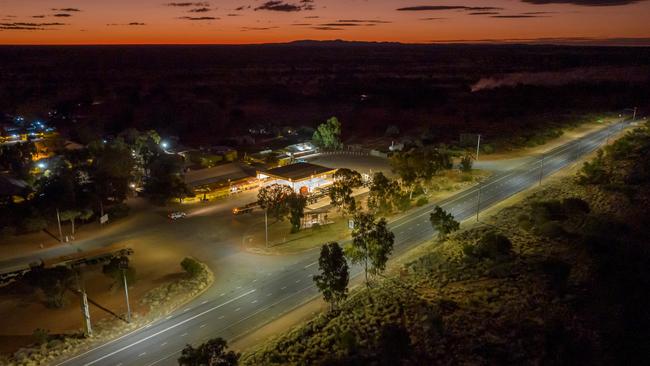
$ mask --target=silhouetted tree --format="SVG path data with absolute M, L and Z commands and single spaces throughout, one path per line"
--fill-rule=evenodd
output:
M 347 287 L 349 280 L 349 268 L 342 249 L 337 242 L 332 242 L 322 246 L 319 259 L 319 267 L 320 275 L 313 275 L 313 280 L 326 301 L 330 304 L 331 309 L 334 309 L 337 304 L 347 297 Z
M 394 235 L 387 227 L 387 221 L 383 218 L 377 221 L 372 213 L 359 213 L 354 216 L 354 228 L 352 234 L 352 244 L 349 248 L 347 255 L 351 258 L 352 263 L 363 263 L 366 283 L 368 286 L 368 273 L 375 274 L 382 272 L 385 268 L 388 258 L 392 251 L 394 242 Z
M 227 342 L 221 338 L 213 338 L 195 348 L 189 344 L 183 349 L 180 357 L 178 360 L 179 366 L 234 366 L 238 365 L 240 354 L 227 350 Z
M 458 230 L 460 226 L 459 222 L 455 220 L 452 214 L 445 211 L 440 207 L 436 206 L 433 211 L 430 215 L 430 221 L 432 226 L 438 233 L 439 239 L 444 239 L 449 234 L 454 231 Z

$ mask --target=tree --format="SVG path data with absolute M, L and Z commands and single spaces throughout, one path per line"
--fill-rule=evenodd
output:
M 65 304 L 64 294 L 68 287 L 72 285 L 74 274 L 72 270 L 64 266 L 55 266 L 57 267 L 49 268 L 37 267 L 32 269 L 24 275 L 28 284 L 34 287 L 41 289 L 46 297 L 46 306 L 53 308 L 62 308 Z
M 92 144 L 90 148 L 91 151 L 92 163 L 90 167 L 90 178 L 93 183 L 95 192 L 99 199 L 103 201 L 109 199 L 115 202 L 121 202 L 125 200 L 129 190 L 129 183 L 131 180 L 135 164 L 135 160 L 129 147 L 122 139 L 117 139 L 108 143 L 99 142 Z
M 287 204 L 289 211 L 289 220 L 291 224 L 291 233 L 295 233 L 299 231 L 301 226 L 301 221 L 304 216 L 304 210 L 307 205 L 307 200 L 305 196 L 293 192 L 287 199 Z
M 182 174 L 182 160 L 175 155 L 165 154 L 161 154 L 151 165 L 149 177 L 145 181 L 145 191 L 148 196 L 156 202 L 163 203 L 172 198 L 177 198 L 180 200 L 193 194 L 192 190 L 185 184 Z
M 136 279 L 136 269 L 129 265 L 127 269 L 122 269 L 121 263 L 128 262 L 128 258 L 125 259 L 123 256 L 115 256 L 110 259 L 107 263 L 102 266 L 102 273 L 113 280 L 111 287 L 116 286 L 117 284 L 118 288 L 123 287 L 124 284 L 122 271 L 125 271 L 124 275 L 125 275 L 129 284 L 135 283 Z
M 375 212 L 381 212 L 383 213 L 392 212 L 396 199 L 399 199 L 400 189 L 396 182 L 389 180 L 383 173 L 379 172 L 374 174 L 372 181 L 370 185 L 368 200 L 368 208 Z
M 387 222 L 384 217 L 377 221 L 372 213 L 358 213 L 353 217 L 354 225 L 352 233 L 352 244 L 349 248 L 348 255 L 353 263 L 363 263 L 366 282 L 368 286 L 368 273 L 375 274 L 382 272 L 385 268 L 388 258 L 392 251 L 394 243 L 394 235 L 387 227 Z
M 322 246 L 319 259 L 319 267 L 320 275 L 313 275 L 313 280 L 326 301 L 330 304 L 332 311 L 338 303 L 347 297 L 349 278 L 349 268 L 342 249 L 337 242 L 332 242 Z
M 436 206 L 434 210 L 430 215 L 430 221 L 432 226 L 438 233 L 438 237 L 442 240 L 449 234 L 454 231 L 458 230 L 460 226 L 459 222 L 455 220 L 452 214 L 445 211 L 440 207 Z
M 362 186 L 362 181 L 361 174 L 353 170 L 345 168 L 340 168 L 333 176 L 334 180 L 334 184 L 330 187 L 329 194 L 332 205 L 336 206 L 339 210 L 352 215 L 356 209 L 356 202 L 352 195 L 353 189 Z
M 292 188 L 286 185 L 273 184 L 262 188 L 258 191 L 258 203 L 261 208 L 265 209 L 267 213 L 273 217 L 278 221 L 282 220 L 284 216 L 286 216 L 289 210 L 288 201 L 289 197 L 295 194 Z
M 468 149 L 462 157 L 460 163 L 460 167 L 461 171 L 466 172 L 470 172 L 472 169 L 474 158 L 474 156 Z
M 211 339 L 195 348 L 190 345 L 188 345 L 183 349 L 180 357 L 178 360 L 179 365 L 184 366 L 236 366 L 241 355 L 232 351 L 227 351 L 227 343 L 223 338 L 217 338 Z
M 341 124 L 336 117 L 332 117 L 325 122 L 319 125 L 313 135 L 312 139 L 315 144 L 320 147 L 327 149 L 340 149 L 342 146 L 341 137 L 340 139 L 341 131 Z

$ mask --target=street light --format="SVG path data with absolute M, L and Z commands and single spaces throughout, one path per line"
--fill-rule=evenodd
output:
M 163 149 L 167 149 L 169 146 L 168 142 L 164 141 L 162 142 L 160 143 L 162 144 L 160 144 Z

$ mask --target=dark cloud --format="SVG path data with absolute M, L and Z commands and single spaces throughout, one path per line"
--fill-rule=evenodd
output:
M 52 22 L 48 23 L 21 22 L 13 22 L 11 23 L 0 23 L 0 30 L 56 30 L 56 28 L 51 28 L 54 27 L 61 26 L 65 26 L 65 23 Z
M 494 15 L 490 17 L 494 18 L 511 19 L 531 18 L 537 18 L 544 17 L 546 16 L 532 15 L 526 15 L 520 14 L 518 15 Z
M 261 31 L 273 29 L 277 28 L 279 27 L 242 27 L 241 30 L 244 31 Z
M 232 17 L 241 16 L 241 14 L 231 13 L 227 14 L 228 17 Z
M 321 17 L 318 16 L 306 16 L 303 18 L 308 19 L 316 19 Z
M 469 15 L 497 15 L 501 13 L 497 12 L 491 12 L 487 11 L 489 12 L 474 12 L 466 13 Z
M 441 20 L 447 19 L 448 18 L 440 17 L 430 17 L 426 18 L 421 18 L 420 20 L 424 21 Z
M 36 15 L 32 16 L 32 18 L 44 18 L 47 16 L 43 15 Z
M 319 26 L 315 27 L 312 27 L 312 29 L 319 30 L 330 31 L 334 31 L 345 30 L 342 28 L 330 27 L 326 26 Z
M 146 24 L 147 23 L 137 22 L 129 22 L 131 23 L 121 24 L 114 23 L 108 24 L 105 25 L 107 26 L 145 26 Z
M 294 23 L 290 25 L 294 26 L 310 26 L 313 24 L 309 23 Z
M 557 14 L 557 12 L 541 11 L 535 11 L 531 12 L 524 12 L 520 14 L 527 15 L 538 15 L 553 14 Z
M 320 24 L 320 26 L 327 27 L 339 27 L 337 26 L 344 27 L 350 27 L 361 26 L 365 24 L 357 23 L 341 23 L 335 22 L 337 23 L 328 23 Z
M 57 13 L 52 15 L 55 17 L 70 17 L 73 15 L 66 13 Z
M 172 7 L 208 7 L 211 5 L 207 2 L 172 2 L 164 4 L 164 5 Z
M 178 17 L 177 19 L 187 20 L 194 21 L 203 21 L 214 20 L 218 20 L 219 18 L 209 16 L 197 17 L 184 16 L 182 17 Z
M 504 8 L 487 6 L 488 7 L 460 6 L 435 5 L 437 6 L 416 6 L 404 7 L 396 9 L 398 11 L 445 11 L 449 10 L 472 11 L 487 11 L 502 10 Z
M 342 20 L 337 20 L 337 22 L 348 23 L 369 23 L 380 24 L 393 23 L 389 21 L 377 20 L 367 20 L 349 19 L 340 19 Z
M 250 9 L 251 8 L 250 4 L 249 6 L 240 6 L 234 9 L 237 11 L 241 11 L 246 9 Z
M 256 11 L 259 10 L 275 11 L 284 12 L 294 12 L 306 10 L 313 10 L 313 0 L 302 0 L 298 3 L 288 3 L 281 0 L 270 0 L 255 8 Z
M 211 10 L 210 8 L 204 7 L 200 7 L 202 8 L 197 8 L 191 9 L 187 12 L 195 13 L 199 13 L 210 12 Z
M 554 4 L 567 4 L 583 6 L 614 6 L 627 5 L 640 2 L 645 0 L 522 0 L 523 2 L 537 5 Z
M 50 10 L 57 12 L 80 12 L 81 10 L 77 8 L 53 8 Z

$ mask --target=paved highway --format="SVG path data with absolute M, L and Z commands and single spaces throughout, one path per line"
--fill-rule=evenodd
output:
M 317 272 L 317 249 L 295 256 L 292 264 L 277 268 L 272 272 L 259 272 L 251 281 L 225 293 L 210 291 L 170 316 L 120 338 L 58 363 L 55 365 L 175 365 L 181 350 L 186 344 L 198 344 L 216 336 L 232 339 L 253 330 L 319 295 L 310 278 Z M 521 165 L 492 177 L 480 185 L 437 203 L 446 210 L 452 212 L 458 220 L 470 219 L 478 210 L 483 210 L 539 182 L 540 177 L 546 177 L 576 161 L 579 157 L 596 149 L 613 133 L 625 126 L 626 122 L 615 124 L 554 149 Z M 411 211 L 392 221 L 389 225 L 395 234 L 395 250 L 394 255 L 398 255 L 432 237 L 434 233 L 427 219 L 433 205 L 428 205 Z M 352 276 L 361 275 L 361 268 L 355 265 L 352 269 Z

